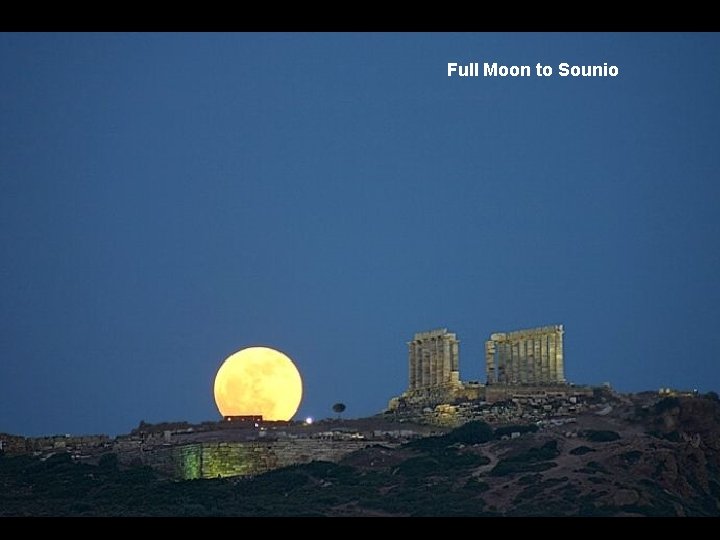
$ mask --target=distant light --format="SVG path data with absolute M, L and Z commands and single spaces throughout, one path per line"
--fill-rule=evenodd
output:
M 312 417 L 308 417 L 305 419 L 305 423 L 308 425 L 311 425 L 313 423 L 313 419 Z

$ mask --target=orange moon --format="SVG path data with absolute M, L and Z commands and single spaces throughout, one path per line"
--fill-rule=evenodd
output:
M 287 355 L 268 347 L 251 347 L 240 350 L 228 357 L 218 370 L 214 384 L 214 395 L 217 406 L 222 416 L 253 415 L 261 415 L 266 420 L 290 420 L 296 412 L 302 399 L 302 380 L 299 372 L 292 360 Z

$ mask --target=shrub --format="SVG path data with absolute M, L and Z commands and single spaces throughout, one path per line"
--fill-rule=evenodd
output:
M 525 472 L 541 472 L 547 470 L 556 466 L 556 463 L 547 463 L 546 461 L 560 455 L 557 446 L 557 441 L 553 440 L 547 442 L 541 447 L 531 448 L 525 452 L 512 456 L 502 460 L 495 466 L 491 472 L 492 476 L 502 476 L 510 474 Z
M 620 439 L 620 436 L 617 432 L 608 430 L 587 430 L 583 432 L 583 437 L 590 441 L 595 442 L 609 442 L 614 441 Z
M 585 446 L 579 446 L 569 451 L 569 454 L 574 455 L 584 455 L 588 453 L 594 452 L 596 451 L 592 448 Z
M 406 444 L 407 447 L 429 452 L 436 452 L 443 451 L 449 446 L 457 443 L 469 445 L 474 444 L 481 444 L 491 441 L 494 437 L 492 428 L 486 423 L 482 421 L 471 421 L 441 436 L 431 437 L 426 437 L 412 441 Z
M 482 421 L 470 421 L 450 432 L 445 435 L 445 439 L 450 443 L 475 444 L 480 444 L 488 442 L 493 439 L 493 430 L 488 424 Z
M 447 439 L 443 436 L 435 436 L 433 437 L 425 437 L 411 441 L 405 444 L 405 447 L 427 452 L 432 452 L 444 450 L 447 446 Z

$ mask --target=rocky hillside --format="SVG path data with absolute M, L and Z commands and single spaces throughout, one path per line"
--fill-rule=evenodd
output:
M 537 430 L 532 426 L 511 426 L 494 429 L 476 421 L 440 437 L 421 439 L 395 449 L 376 446 L 353 453 L 337 464 L 319 462 L 277 470 L 251 479 L 226 479 L 174 482 L 159 478 L 148 468 L 119 469 L 111 454 L 97 466 L 75 464 L 62 454 L 42 462 L 30 457 L 0 458 L 0 515 L 454 515 L 562 516 L 571 515 L 720 516 L 720 404 L 712 397 L 649 399 L 640 395 L 613 400 L 600 414 L 588 414 Z

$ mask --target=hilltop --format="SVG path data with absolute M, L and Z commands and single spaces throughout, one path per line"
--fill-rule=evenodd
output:
M 440 436 L 421 438 L 393 448 L 379 444 L 348 454 L 338 464 L 320 461 L 278 469 L 252 478 L 230 478 L 170 481 L 147 466 L 121 467 L 113 454 L 106 454 L 97 465 L 73 462 L 67 454 L 57 454 L 43 462 L 30 456 L 0 457 L 0 515 L 472 515 L 476 516 L 581 515 L 720 516 L 720 405 L 715 394 L 702 397 L 668 397 L 661 399 L 650 393 L 615 397 L 603 411 L 585 414 L 538 429 L 535 424 L 491 428 L 482 421 L 471 422 Z

